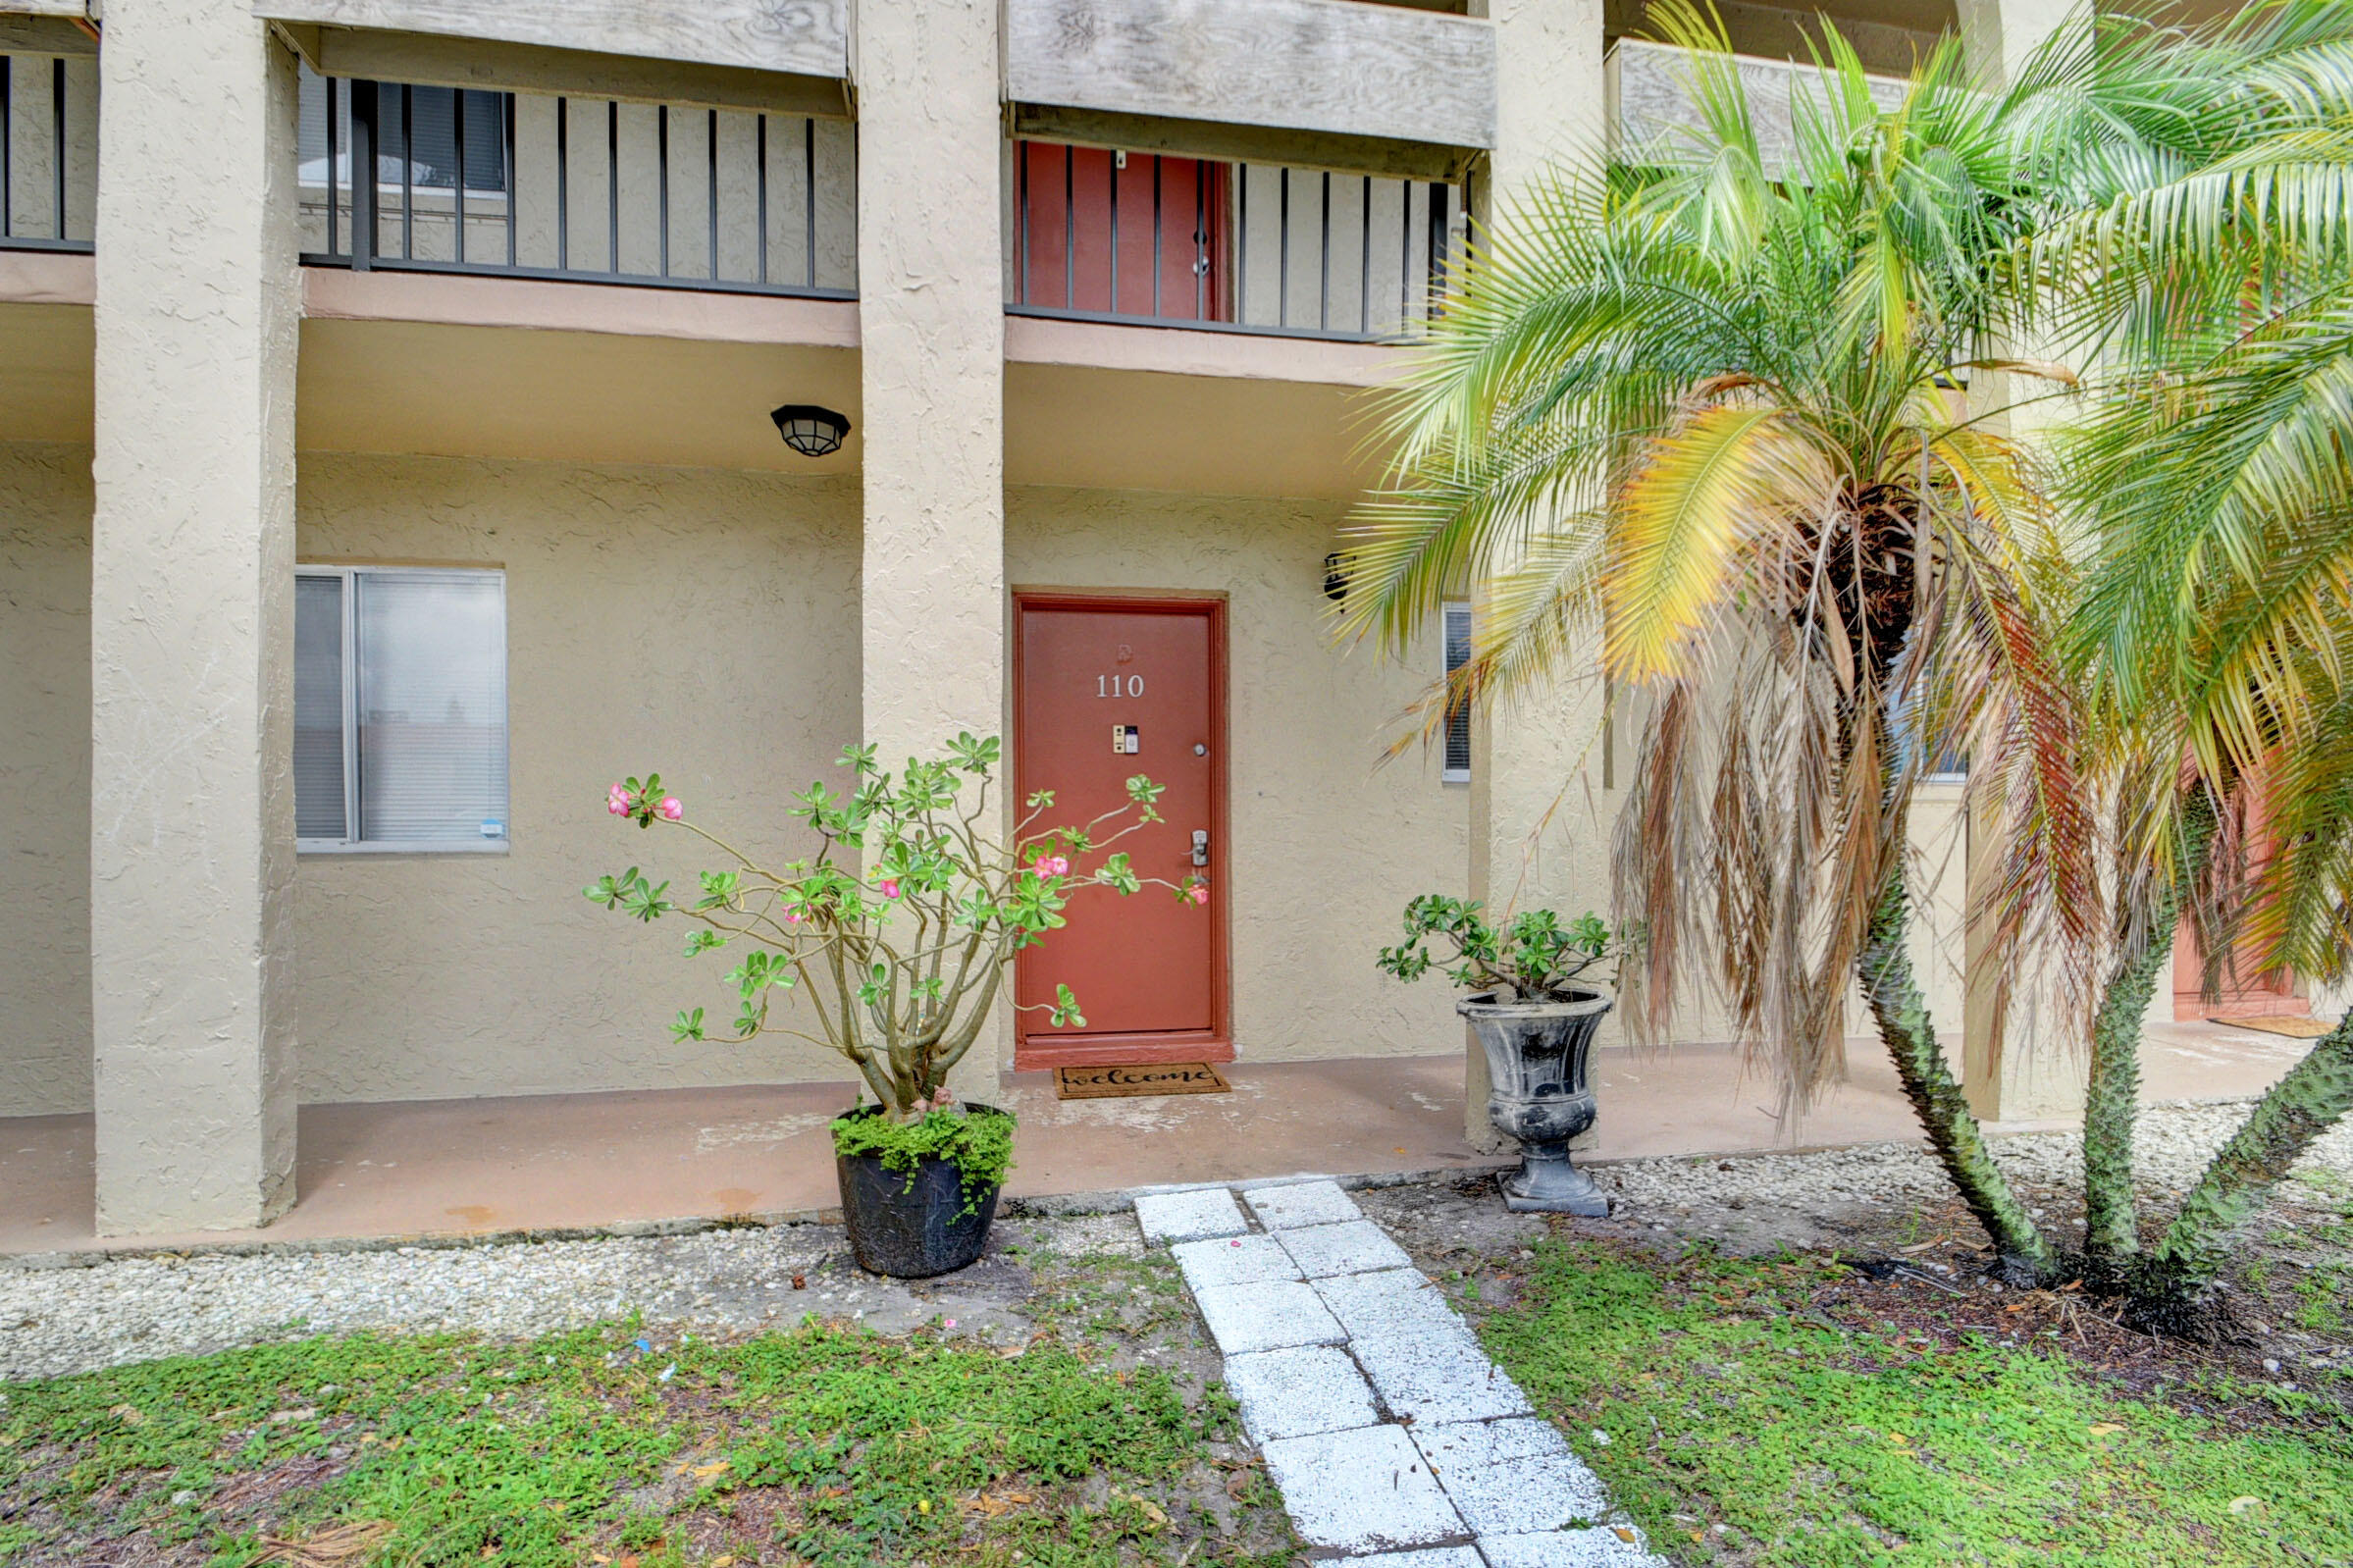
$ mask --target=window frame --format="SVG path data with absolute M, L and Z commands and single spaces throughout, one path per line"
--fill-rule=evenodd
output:
M 340 650 L 342 736 L 343 820 L 347 836 L 338 839 L 296 837 L 297 855 L 506 855 L 512 842 L 511 704 L 499 713 L 499 726 L 508 739 L 508 814 L 498 837 L 470 840 L 363 839 L 353 836 L 359 823 L 360 758 L 359 755 L 357 581 L 361 576 L 417 577 L 497 582 L 498 588 L 501 628 L 500 659 L 505 660 L 505 572 L 502 567 L 381 565 L 364 562 L 297 562 L 294 577 L 339 580 L 341 594 Z
M 1449 680 L 1457 666 L 1448 660 L 1447 653 L 1453 639 L 1453 619 L 1458 614 L 1462 617 L 1464 638 L 1467 649 L 1473 606 L 1469 601 L 1449 600 L 1442 601 L 1439 622 L 1442 680 Z M 1445 764 L 1445 753 L 1451 725 L 1450 720 L 1440 728 L 1440 783 L 1445 784 L 1469 784 L 1472 780 L 1472 770 L 1467 758 L 1465 765 L 1458 767 Z M 1466 754 L 1472 749 L 1466 744 Z M 1466 739 L 1468 734 L 1466 714 Z

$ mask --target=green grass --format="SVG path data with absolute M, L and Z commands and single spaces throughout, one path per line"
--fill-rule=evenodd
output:
M 1797 1568 L 1906 1568 L 1966 1564 L 2130 1568 L 2194 1563 L 2200 1568 L 2353 1562 L 2353 1438 L 2313 1399 L 2280 1395 L 2275 1424 L 2240 1433 L 2160 1400 L 2132 1398 L 2050 1349 L 2004 1345 L 1973 1333 L 1956 1348 L 1882 1324 L 1836 1322 L 1813 1304 L 1819 1287 L 1853 1277 L 1830 1260 L 1642 1259 L 1597 1245 L 1555 1240 L 1543 1244 L 1520 1304 L 1488 1318 L 1482 1331 L 1490 1348 L 1661 1546 L 1683 1561 Z
M 0 1495 L 16 1506 L 0 1535 L 0 1562 L 23 1562 L 65 1542 L 127 1536 L 201 1543 L 221 1565 L 253 1561 L 264 1535 L 294 1538 L 351 1523 L 392 1527 L 368 1558 L 379 1563 L 568 1565 L 630 1552 L 646 1567 L 715 1559 L 851 1565 L 937 1561 L 1047 1568 L 1176 1561 L 1238 1568 L 1287 1561 L 1288 1530 L 1263 1478 L 1210 1465 L 1206 1444 L 1235 1437 L 1230 1406 L 1215 1389 L 1188 1402 L 1178 1383 L 1155 1369 L 1115 1372 L 1056 1344 L 1013 1356 L 919 1336 L 908 1342 L 814 1327 L 724 1344 L 692 1341 L 638 1353 L 634 1327 L 606 1326 L 522 1344 L 381 1335 L 311 1339 L 10 1386 L 0 1396 Z

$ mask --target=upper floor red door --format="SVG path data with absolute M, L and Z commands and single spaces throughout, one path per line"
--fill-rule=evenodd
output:
M 1229 318 L 1228 166 L 1201 160 L 1034 142 L 1018 143 L 1015 303 L 1043 309 L 1175 320 L 1222 321 Z
M 1092 868 L 1107 853 L 1127 852 L 1139 876 L 1169 885 L 1206 877 L 1207 904 L 1179 901 L 1168 886 L 1149 886 L 1125 898 L 1103 887 L 1078 890 L 1065 913 L 1069 922 L 1017 959 L 1018 1067 L 1231 1059 L 1225 1018 L 1223 854 L 1223 606 L 1218 602 L 1087 601 L 1023 597 L 1019 608 L 1016 753 L 1017 799 L 1051 789 L 1056 804 L 1035 826 L 1080 824 L 1125 806 L 1127 779 L 1141 774 L 1166 787 L 1156 806 L 1163 819 L 1083 856 L 1073 868 Z M 1063 983 L 1072 988 L 1086 1020 L 1084 1028 L 1054 1028 L 1045 1014 Z

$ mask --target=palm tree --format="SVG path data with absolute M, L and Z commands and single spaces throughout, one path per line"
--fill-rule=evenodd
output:
M 2212 970 L 2237 951 L 2325 980 L 2342 978 L 2353 951 L 2347 900 L 2353 897 L 2353 693 L 2345 684 L 2353 631 L 2353 18 L 2343 4 L 2291 0 L 2170 47 L 2196 90 L 2177 96 L 2163 157 L 2095 166 L 2080 215 L 2042 235 L 2040 261 L 2076 326 L 2100 335 L 2108 353 L 2096 413 L 2070 449 L 2075 507 L 2095 525 L 2089 570 L 2066 641 L 2096 738 L 2094 765 L 2118 807 L 2113 837 L 2118 904 L 2108 982 L 2094 1025 L 2086 1122 L 2086 1278 L 2130 1296 L 2135 1317 L 2156 1327 L 2200 1328 L 2231 1233 L 2317 1135 L 2353 1108 L 2353 1013 L 2271 1091 L 2194 1187 L 2155 1246 L 2143 1250 L 2131 1175 L 2140 1016 L 2182 918 L 2194 920 Z
M 1680 9 L 1662 29 L 1690 53 L 1701 129 L 1631 169 L 1591 162 L 1561 170 L 1481 238 L 1447 309 L 1386 410 L 1400 454 L 1392 486 L 1366 505 L 1350 540 L 1348 614 L 1360 632 L 1398 647 L 1466 580 L 1480 591 L 1471 659 L 1432 706 L 1523 701 L 1568 667 L 1594 624 L 1611 691 L 1644 696 L 1638 764 L 1617 833 L 1617 903 L 1645 954 L 1625 976 L 1637 1028 L 1663 1032 L 1700 961 L 1731 1002 L 1740 1030 L 1799 1107 L 1841 1071 L 1847 987 L 1856 980 L 1934 1150 L 2014 1279 L 2048 1279 L 2060 1261 L 1994 1162 L 1940 1047 L 1910 965 L 1906 818 L 1915 783 L 1948 751 L 1968 751 L 1980 810 L 2007 822 L 2014 848 L 1986 915 L 2000 951 L 2016 952 L 2048 920 L 2068 952 L 2089 951 L 2102 915 L 2069 702 L 2051 642 L 2070 576 L 2049 483 L 2031 446 L 2001 433 L 2006 406 L 1971 406 L 1955 385 L 1993 370 L 2033 399 L 2067 382 L 2059 367 L 2003 357 L 2032 322 L 2032 273 L 2018 265 L 2065 184 L 2030 127 L 2033 94 L 1977 92 L 1949 40 L 1918 65 L 1900 105 L 1879 108 L 1853 49 L 1828 32 L 1817 98 L 1799 97 L 1794 147 L 1779 167 L 1760 144 L 1719 26 Z

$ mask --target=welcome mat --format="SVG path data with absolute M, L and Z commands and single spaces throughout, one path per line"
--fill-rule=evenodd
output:
M 1080 1067 L 1062 1066 L 1056 1069 L 1057 1096 L 1062 1100 L 1230 1092 L 1230 1085 L 1213 1066 L 1205 1063 L 1177 1063 Z
M 2332 1032 L 2335 1024 L 2309 1017 L 2290 1015 L 2263 1015 L 2243 1017 L 2213 1017 L 2210 1021 L 2217 1024 L 2262 1031 L 2301 1039 L 2319 1039 Z

